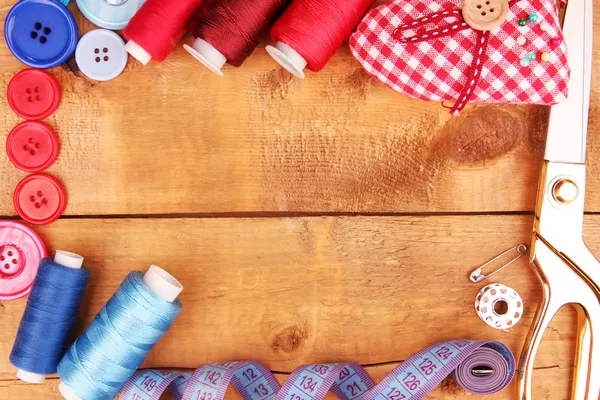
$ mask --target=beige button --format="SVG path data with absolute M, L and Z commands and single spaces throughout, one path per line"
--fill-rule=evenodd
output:
M 474 29 L 482 31 L 489 31 L 501 25 L 507 17 L 509 9 L 509 5 L 508 0 L 464 0 L 462 12 L 465 22 Z

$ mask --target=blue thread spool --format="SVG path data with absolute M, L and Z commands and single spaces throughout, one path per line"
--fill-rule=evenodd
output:
M 53 68 L 63 63 L 71 56 L 75 49 L 78 36 L 78 29 L 72 14 L 66 7 L 69 1 L 65 0 L 64 4 L 53 0 L 21 0 L 12 7 L 6 17 L 4 33 L 6 42 L 10 50 L 18 60 L 31 67 L 44 69 Z
M 56 373 L 58 363 L 65 352 L 72 328 L 75 323 L 80 305 L 90 276 L 90 271 L 86 268 L 82 268 L 83 258 L 76 254 L 57 250 L 54 260 L 47 258 L 41 260 L 37 275 L 33 284 L 10 357 L 11 363 L 18 368 L 17 377 L 22 380 L 29 383 L 43 383 L 46 375 Z
M 181 311 L 181 303 L 176 299 L 183 288 L 175 278 L 159 267 L 151 266 L 146 274 L 136 271 L 130 273 L 83 334 L 78 338 L 59 363 L 58 372 L 61 380 L 59 391 L 68 400 L 96 400 L 113 399 L 130 377 L 134 374 L 156 342 L 165 334 Z
M 145 2 L 145 0 L 77 0 L 77 5 L 86 18 L 96 25 L 111 30 L 120 30 L 126 27 L 129 21 L 138 10 Z

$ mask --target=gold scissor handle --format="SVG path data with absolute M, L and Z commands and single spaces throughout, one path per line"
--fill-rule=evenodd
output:
M 598 292 L 565 259 L 541 239 L 536 236 L 532 248 L 533 266 L 543 286 L 542 300 L 535 315 L 532 327 L 527 337 L 521 359 L 518 375 L 519 400 L 532 400 L 532 378 L 535 358 L 540 344 L 547 327 L 560 308 L 568 304 L 573 305 L 577 308 L 579 325 L 579 332 L 572 393 L 571 400 L 597 400 L 600 396 L 600 304 Z M 576 250 L 590 252 L 581 242 L 582 248 Z

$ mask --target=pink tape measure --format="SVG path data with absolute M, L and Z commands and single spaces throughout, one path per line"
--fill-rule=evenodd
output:
M 222 400 L 230 382 L 244 400 L 322 400 L 329 390 L 333 392 L 342 400 L 411 400 L 422 399 L 450 375 L 467 391 L 477 394 L 492 394 L 504 389 L 513 379 L 515 372 L 515 360 L 511 351 L 504 345 L 498 342 L 463 340 L 454 340 L 433 345 L 415 354 L 397 367 L 377 385 L 362 367 L 354 363 L 323 364 L 305 365 L 294 371 L 282 387 L 265 366 L 257 362 L 236 362 L 203 365 L 192 373 L 168 372 L 153 370 L 138 371 L 125 385 L 119 398 L 123 400 L 158 400 L 168 387 L 175 400 Z

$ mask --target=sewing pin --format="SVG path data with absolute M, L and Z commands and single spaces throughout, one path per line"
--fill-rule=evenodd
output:
M 504 269 L 512 264 L 525 255 L 528 249 L 526 245 L 520 244 L 506 251 L 487 262 L 475 270 L 470 274 L 470 280 L 475 283 L 479 283 Z M 482 274 L 482 270 L 489 265 L 506 255 L 514 251 L 518 253 L 516 257 L 506 263 L 494 271 L 486 275 Z

